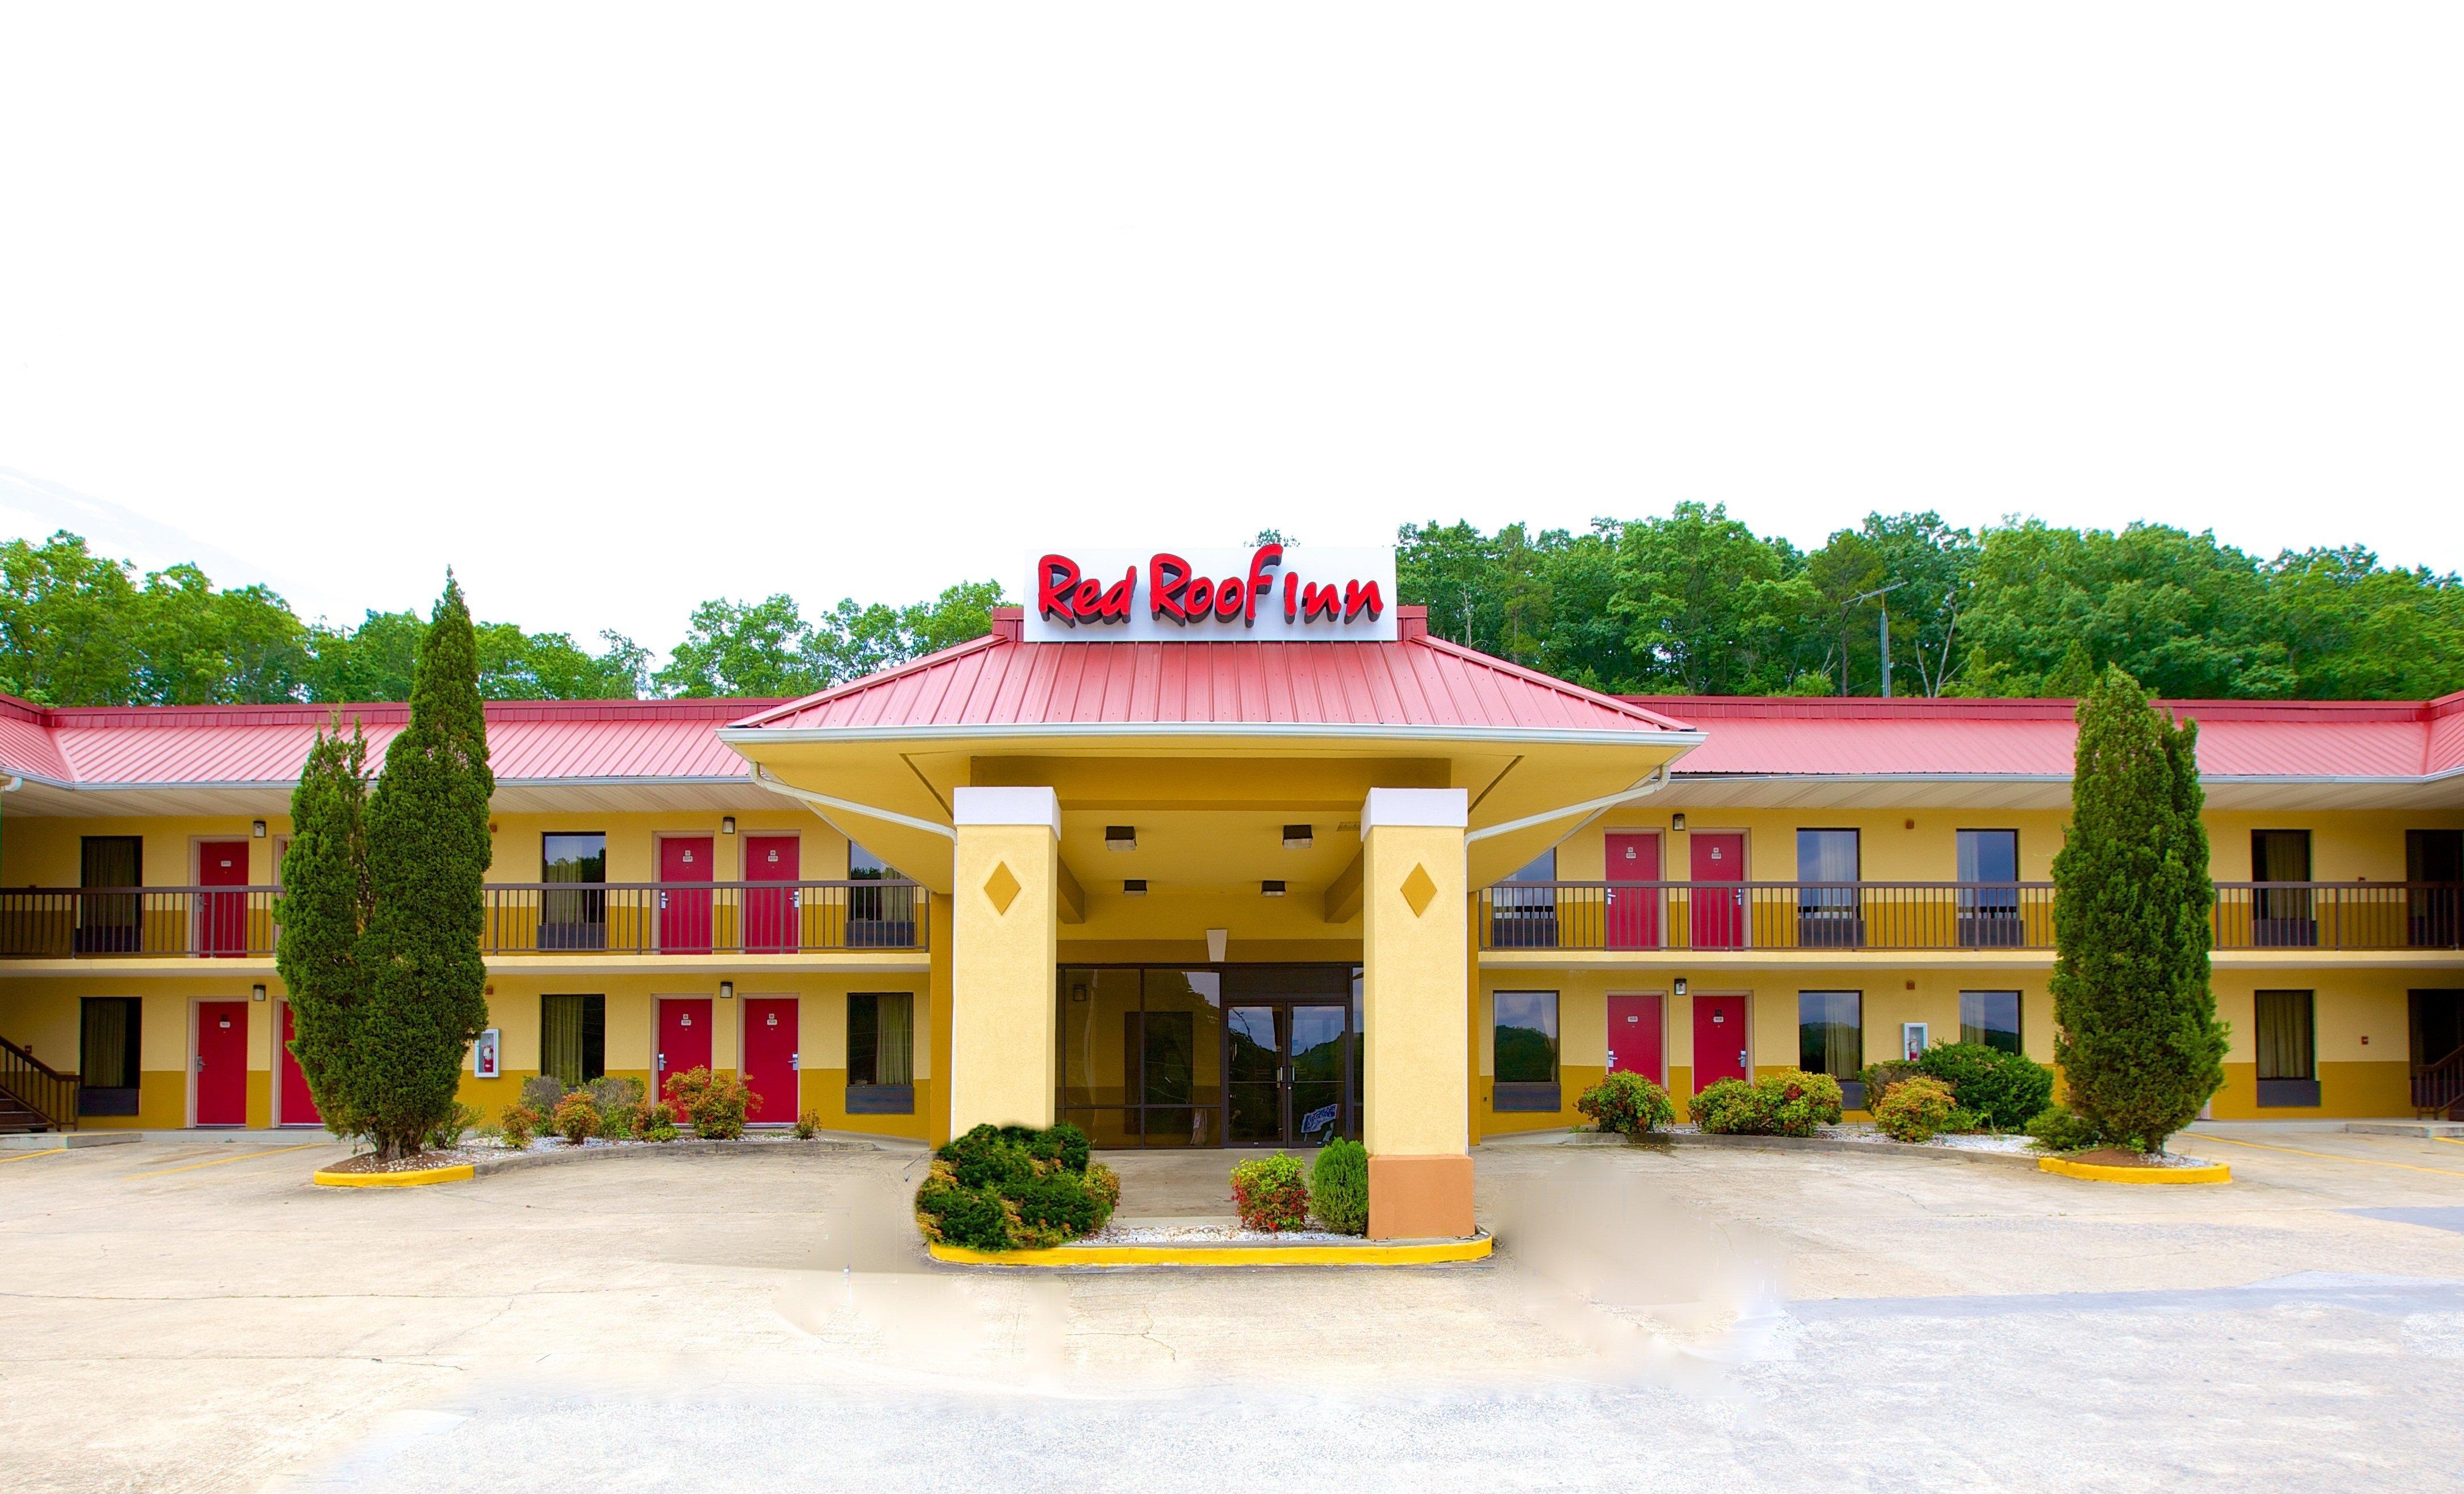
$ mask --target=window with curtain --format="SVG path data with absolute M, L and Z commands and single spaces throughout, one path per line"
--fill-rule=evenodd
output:
M 914 932 L 914 888 L 905 885 L 899 873 L 864 847 L 849 841 L 849 881 L 893 885 L 848 889 L 848 943 L 855 947 L 905 947 L 913 942 Z
M 2257 991 L 2255 1000 L 2257 1071 L 2259 1080 L 2309 1081 L 2315 1079 L 2314 1026 L 2314 993 L 2306 990 Z
M 1556 850 L 1552 847 L 1511 874 L 1490 892 L 1492 914 L 1492 946 L 1502 948 L 1551 948 L 1557 943 L 1557 906 L 1555 890 L 1545 885 L 1557 881 Z M 1544 884 L 1516 888 L 1515 884 Z
M 2305 947 L 2316 943 L 2316 928 L 2312 913 L 2312 891 L 2302 887 L 2261 888 L 2254 894 L 2254 942 L 2263 947 Z M 2258 830 L 2252 832 L 2253 881 L 2263 883 L 2306 883 L 2312 878 L 2311 835 L 2308 830 Z
M 1956 832 L 1957 880 L 1964 885 L 1958 894 L 1963 945 L 1969 947 L 2004 947 L 2019 943 L 2019 916 L 2017 831 L 2003 829 L 1963 829 Z
M 540 949 L 597 949 L 606 947 L 606 895 L 602 887 L 606 879 L 605 835 L 602 832 L 543 834 L 541 882 L 550 885 L 541 896 Z
M 1853 948 L 1862 944 L 1859 889 L 1853 886 L 1837 887 L 1799 886 L 1798 896 L 1800 914 L 1799 941 L 1806 947 Z M 1855 884 L 1859 878 L 1859 832 L 1854 829 L 1798 829 L 1797 834 L 1797 878 L 1800 884 L 1828 883 Z
M 87 891 L 80 897 L 75 945 L 78 953 L 137 953 L 142 946 L 142 894 L 134 891 Z M 134 836 L 86 836 L 80 842 L 80 888 L 88 890 L 136 889 L 143 886 L 143 840 Z
M 1499 991 L 1493 995 L 1493 1110 L 1502 1110 L 1553 1111 L 1560 1109 L 1558 1059 L 1558 993 L 1553 991 Z
M 569 1088 L 578 1087 L 605 1075 L 605 998 L 601 995 L 549 995 L 541 997 L 540 1073 L 556 1076 Z
M 83 998 L 80 1010 L 79 1071 L 82 1080 L 77 1109 L 82 1115 L 136 1115 L 139 1103 L 142 1003 L 140 998 Z
M 2407 830 L 2409 943 L 2415 947 L 2453 947 L 2464 942 L 2464 830 Z
M 1961 995 L 1961 1043 L 1983 1044 L 2009 1053 L 2022 1053 L 2020 1010 L 2021 999 L 2018 991 L 1963 991 Z
M 1799 1067 L 1808 1072 L 1823 1072 L 1845 1083 L 1853 1083 L 1863 1066 L 1861 1040 L 1861 992 L 1850 991 L 1801 991 L 1800 996 L 1800 1042 Z
M 913 1113 L 913 999 L 912 993 L 856 993 L 847 998 L 847 1019 L 848 1110 L 850 1113 Z

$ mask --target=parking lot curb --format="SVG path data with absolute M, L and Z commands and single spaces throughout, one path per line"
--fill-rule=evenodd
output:
M 313 1175 L 313 1181 L 321 1187 L 417 1187 L 469 1179 L 474 1176 L 474 1168 L 468 1163 L 439 1168 L 411 1170 L 390 1173 L 346 1173 L 319 1170 Z
M 2134 1184 L 2185 1185 L 2228 1183 L 2232 1180 L 2229 1165 L 2216 1163 L 2189 1167 L 2120 1167 L 2082 1163 L 2049 1155 L 2038 1162 L 2042 1171 L 2079 1179 Z
M 1487 1259 L 1493 1252 L 1494 1240 L 1485 1231 L 1467 1239 L 1329 1244 L 1279 1244 L 1271 1242 L 1177 1245 L 1159 1244 L 1067 1244 L 1048 1249 L 985 1252 L 928 1241 L 926 1248 L 933 1260 L 951 1264 L 1042 1268 L 1153 1266 L 1413 1265 L 1460 1263 Z

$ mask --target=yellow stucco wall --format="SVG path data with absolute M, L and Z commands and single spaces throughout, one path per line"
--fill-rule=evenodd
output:
M 1364 980 L 1364 1141 L 1372 1155 L 1430 1156 L 1463 1153 L 1469 1144 L 1470 1111 L 1460 1061 L 1465 1045 L 1463 963 L 1469 939 L 1462 827 L 1397 824 L 1372 825 L 1365 839 L 1363 914 L 1366 951 Z M 1415 910 L 1406 890 L 1415 875 L 1425 875 L 1429 883 L 1424 905 Z

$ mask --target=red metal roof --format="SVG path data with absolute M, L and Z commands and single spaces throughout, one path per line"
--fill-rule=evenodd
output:
M 1660 732 L 1684 728 L 1661 714 L 1427 636 L 1423 608 L 1397 607 L 1399 638 L 1392 642 L 1024 642 L 1020 609 L 996 609 L 993 633 L 906 666 L 746 717 L 738 726 L 770 730 L 1162 724 L 1238 727 L 1275 725 Z
M 2075 736 L 2072 701 L 2062 700 L 1890 699 L 1818 697 L 1626 696 L 1620 697 L 1684 719 L 1706 734 L 1706 741 L 1674 764 L 1677 775 L 1750 775 L 2040 777 L 2067 779 L 2072 771 Z M 2431 702 L 2335 702 L 2165 701 L 2165 707 L 2199 722 L 2199 756 L 2202 775 L 2212 778 L 2416 778 L 2464 769 L 2464 692 Z

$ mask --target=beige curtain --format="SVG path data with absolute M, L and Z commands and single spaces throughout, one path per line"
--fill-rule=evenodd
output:
M 577 996 L 550 996 L 541 998 L 541 1073 L 554 1075 L 570 1088 L 582 1085 L 584 1063 L 584 999 Z
M 876 998 L 877 1038 L 876 1083 L 884 1085 L 905 1085 L 913 1082 L 913 997 L 909 994 L 884 994 Z

